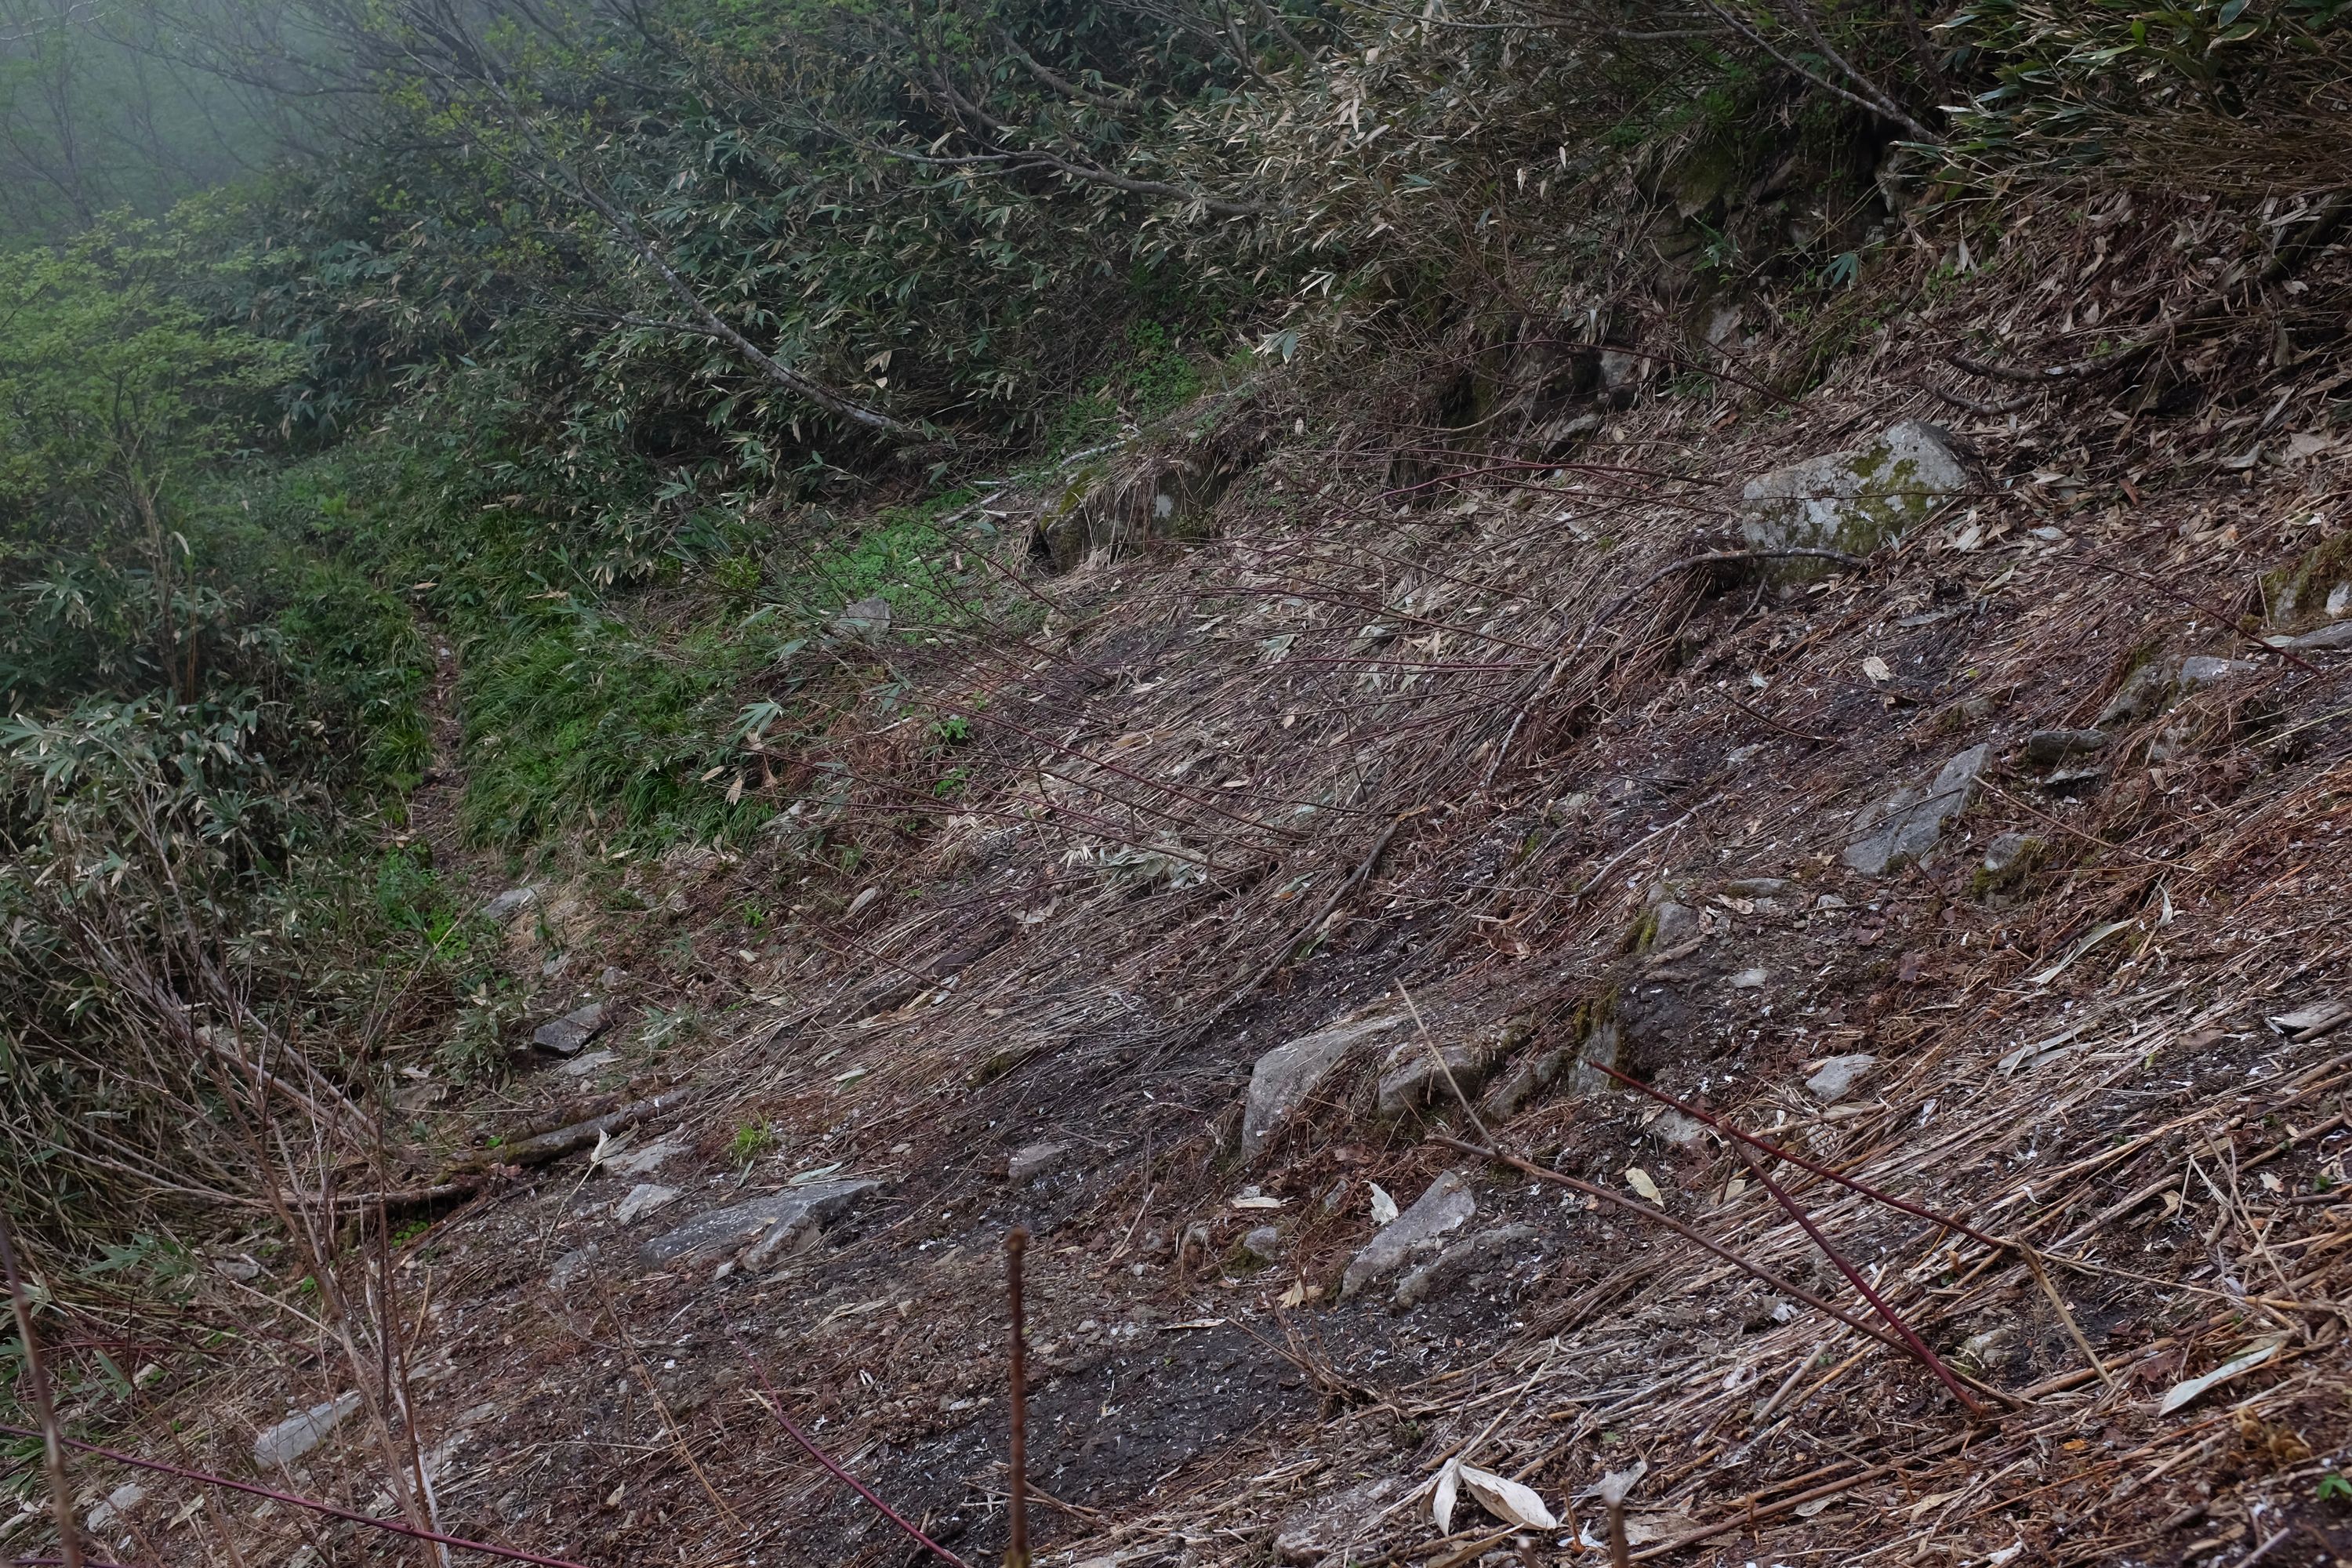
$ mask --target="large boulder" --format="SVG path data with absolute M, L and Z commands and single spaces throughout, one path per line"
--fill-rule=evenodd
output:
M 1869 445 L 1819 456 L 1768 473 L 1749 482 L 1743 490 L 1742 534 L 1756 550 L 1828 549 L 1861 555 L 1901 539 L 1952 496 L 1969 489 L 1969 477 L 1941 427 L 1907 420 L 1895 426 Z M 1800 562 L 1789 570 L 1800 574 L 1807 570 Z
M 1872 876 L 1888 875 L 1927 856 L 1937 844 L 1947 825 L 1970 803 L 1990 758 L 1990 746 L 1981 743 L 1952 757 L 1925 787 L 1905 786 L 1886 800 L 1867 810 L 1856 825 L 1865 830 L 1843 851 L 1843 859 L 1853 869 Z
M 1257 1059 L 1247 1092 L 1239 1142 L 1244 1160 L 1255 1160 L 1279 1129 L 1360 1044 L 1396 1026 L 1401 1020 L 1395 1015 L 1374 1015 L 1332 1025 L 1279 1046 Z

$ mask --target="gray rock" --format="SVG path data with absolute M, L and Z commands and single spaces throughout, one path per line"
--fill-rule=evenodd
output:
M 1391 1303 L 1395 1310 L 1408 1310 L 1437 1293 L 1448 1289 L 1508 1254 L 1526 1256 L 1541 1253 L 1540 1234 L 1531 1224 L 1513 1223 L 1488 1229 L 1454 1242 L 1401 1279 Z
M 557 1065 L 553 1069 L 559 1076 L 576 1079 L 589 1077 L 618 1061 L 617 1053 L 601 1048 Z
M 666 1206 L 680 1196 L 677 1189 L 648 1183 L 640 1183 L 633 1187 L 615 1207 L 613 1216 L 617 1223 L 627 1224 Z
M 92 1534 L 100 1534 L 123 1519 L 144 1500 L 147 1494 L 144 1487 L 136 1481 L 121 1484 L 87 1515 L 86 1526 Z
M 1825 1103 L 1842 1100 L 1872 1068 L 1879 1058 L 1868 1053 L 1854 1053 L 1828 1058 L 1804 1081 L 1807 1090 Z
M 682 1132 L 673 1132 L 646 1146 L 621 1153 L 604 1163 L 617 1173 L 636 1176 L 648 1175 L 688 1148 L 689 1142 Z
M 828 630 L 835 637 L 873 644 L 881 642 L 888 637 L 893 624 L 893 609 L 887 598 L 873 596 L 846 605 L 829 624 Z
M 1277 1527 L 1272 1545 L 1276 1560 L 1286 1564 L 1317 1564 L 1337 1557 L 1365 1536 L 1412 1484 L 1402 1479 L 1383 1477 L 1317 1498 L 1285 1518 Z
M 1251 1256 L 1264 1262 L 1272 1262 L 1280 1254 L 1282 1238 L 1280 1229 L 1271 1225 L 1254 1227 L 1243 1237 L 1242 1247 Z
M 1951 758 L 1924 790 L 1906 788 L 1885 803 L 1872 829 L 1848 846 L 1842 855 L 1846 865 L 1865 875 L 1885 876 L 1922 858 L 1937 846 L 1947 825 L 1969 805 L 1990 757 L 1990 746 L 1981 743 Z
M 689 1266 L 719 1258 L 751 1242 L 769 1243 L 802 1226 L 812 1226 L 846 1209 L 880 1184 L 871 1180 L 837 1180 L 793 1186 L 698 1216 L 685 1225 L 645 1244 L 639 1254 L 641 1261 L 650 1267 Z
M 484 909 L 485 916 L 493 922 L 503 924 L 520 911 L 536 903 L 541 891 L 537 886 L 521 886 L 502 891 L 488 900 Z
M 1397 1047 L 1384 1068 L 1379 1085 L 1376 1110 L 1381 1116 L 1400 1117 L 1432 1102 L 1441 1109 L 1460 1103 L 1455 1095 L 1456 1087 L 1464 1096 L 1475 1095 L 1484 1080 L 1486 1063 L 1475 1047 L 1457 1043 L 1433 1050 L 1429 1044 L 1417 1040 Z
M 604 1003 L 589 1004 L 539 1027 L 533 1034 L 533 1044 L 564 1056 L 574 1056 L 604 1029 L 608 1014 Z
M 1729 896 L 1743 898 L 1775 898 L 1784 895 L 1797 886 L 1790 879 L 1770 877 L 1759 877 L 1736 879 L 1726 884 L 1723 890 Z
M 2108 736 L 2101 730 L 2046 730 L 2028 734 L 2021 749 L 2026 761 L 2036 765 L 2052 765 L 2073 756 L 2095 752 L 2107 745 Z
M 1477 1208 L 1469 1183 L 1459 1172 L 1450 1171 L 1440 1175 L 1408 1209 L 1379 1231 L 1348 1265 L 1341 1281 L 1341 1298 L 1346 1299 L 1443 1249 L 1445 1238 L 1474 1217 Z
M 1489 1085 L 1479 1102 L 1480 1116 L 1489 1121 L 1502 1121 L 1516 1114 L 1538 1090 L 1552 1084 L 1567 1059 L 1567 1052 L 1554 1050 L 1514 1062 Z
M 1906 420 L 1868 446 L 1823 455 L 1765 474 L 1744 487 L 1742 533 L 1756 549 L 1827 548 L 1862 555 L 1899 539 L 1935 512 L 1948 498 L 1969 488 L 1969 478 L 1941 427 Z
M 1007 1180 L 1016 1184 L 1026 1183 L 1048 1173 L 1060 1164 L 1070 1151 L 1068 1143 L 1040 1142 L 1026 1145 L 1013 1152 L 1008 1158 Z
M 2031 863 L 2042 846 L 2042 840 L 2032 835 L 2011 831 L 1997 835 L 1988 846 L 1983 866 L 1987 877 L 1997 881 L 2010 878 L 2012 872 L 2020 871 Z
M 1569 1086 L 1571 1094 L 1589 1095 L 1616 1088 L 1616 1082 L 1601 1068 L 1621 1067 L 1623 1034 L 1619 1025 L 1612 1021 L 1595 1025 L 1578 1047 Z
M 1255 1064 L 1246 1096 L 1239 1149 L 1244 1161 L 1255 1159 L 1270 1139 L 1360 1043 L 1396 1026 L 1400 1021 L 1395 1016 L 1375 1016 L 1332 1025 L 1292 1040 L 1263 1055 Z
M 2262 667 L 2253 661 L 2200 655 L 2179 658 L 2160 658 L 2148 661 L 2134 668 L 2094 723 L 2103 731 L 2149 719 L 2168 710 L 2185 692 L 2228 679 L 2258 671 Z
M 591 1242 L 561 1255 L 550 1270 L 549 1286 L 559 1294 L 565 1292 L 573 1282 L 588 1273 L 599 1258 L 601 1249 L 596 1243 Z
M 2265 638 L 2267 646 L 2293 652 L 2325 651 L 2352 647 L 2352 620 L 2347 620 L 2298 636 Z M 2336 601 L 2331 598 L 2331 614 Z
M 254 1442 L 253 1458 L 256 1467 L 264 1470 L 278 1469 L 314 1449 L 362 1406 L 362 1395 L 354 1392 L 313 1405 L 260 1432 Z
M 1644 952 L 1662 952 L 1679 949 L 1699 934 L 1701 928 L 1696 911 L 1677 901 L 1668 900 L 1657 904 L 1653 910 L 1650 936 L 1644 945 Z

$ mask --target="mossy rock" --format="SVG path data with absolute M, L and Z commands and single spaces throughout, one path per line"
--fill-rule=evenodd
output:
M 2283 627 L 2352 615 L 2352 530 L 2328 537 L 2264 579 L 2265 596 L 2273 623 Z
M 1822 455 L 1763 475 L 1744 488 L 1742 533 L 1751 547 L 1760 551 L 1808 549 L 1833 550 L 1860 556 L 1899 541 L 1970 484 L 1969 476 L 1939 426 L 1908 420 L 1895 426 L 1867 446 Z M 1812 576 L 1826 569 L 1822 562 L 1800 558 L 1776 569 L 1776 575 Z

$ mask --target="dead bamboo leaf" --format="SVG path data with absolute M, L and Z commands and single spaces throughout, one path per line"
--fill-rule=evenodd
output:
M 1654 1205 L 1664 1207 L 1663 1194 L 1644 1168 L 1638 1166 L 1629 1166 L 1624 1173 L 1628 1184 L 1639 1196 Z
M 1559 1521 L 1534 1490 L 1519 1482 L 1476 1468 L 1458 1467 L 1459 1481 L 1487 1511 L 1506 1522 L 1525 1528 L 1547 1530 L 1558 1528 Z
M 2224 1363 L 2211 1372 L 2175 1384 L 2165 1394 L 2158 1405 L 2158 1415 L 2168 1415 L 2191 1402 L 2211 1388 L 2270 1360 L 2285 1343 L 2284 1338 L 2270 1340 Z

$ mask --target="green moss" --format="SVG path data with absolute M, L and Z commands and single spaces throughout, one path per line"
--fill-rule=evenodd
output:
M 2338 584 L 2352 583 L 2352 530 L 2330 536 L 2263 579 L 2264 597 L 2275 622 L 2285 626 L 2322 615 L 2327 595 Z

